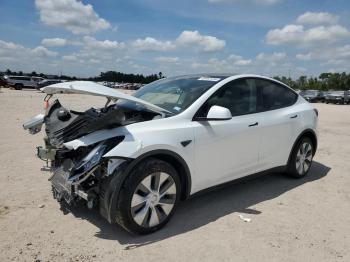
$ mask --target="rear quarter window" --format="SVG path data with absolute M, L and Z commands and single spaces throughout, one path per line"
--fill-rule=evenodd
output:
M 271 81 L 262 79 L 256 79 L 256 85 L 258 96 L 258 111 L 264 111 L 273 110 L 290 106 L 294 104 L 297 101 L 298 95 L 287 87 Z

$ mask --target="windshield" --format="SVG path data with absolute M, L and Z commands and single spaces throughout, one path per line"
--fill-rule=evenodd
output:
M 165 109 L 175 114 L 177 114 L 183 111 L 188 107 L 196 100 L 205 92 L 218 82 L 222 80 L 222 78 L 215 77 L 202 77 L 198 76 L 196 77 L 190 76 L 192 77 L 176 77 L 164 79 L 160 80 L 144 86 L 132 95 L 136 97 Z

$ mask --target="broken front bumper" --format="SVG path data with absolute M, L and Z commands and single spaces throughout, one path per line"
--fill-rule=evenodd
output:
M 50 178 L 52 185 L 52 189 L 54 198 L 58 201 L 60 202 L 60 201 L 64 200 L 69 204 L 74 200 L 75 196 L 74 192 L 74 188 L 71 181 L 69 181 L 69 177 L 70 173 L 69 168 L 69 163 L 65 163 L 65 164 L 55 169 L 53 174 L 51 178 Z
M 48 161 L 48 160 L 53 161 L 55 160 L 56 152 L 58 150 L 54 149 L 50 149 L 41 147 L 43 146 L 38 146 L 37 149 L 37 157 L 41 159 L 41 160 Z

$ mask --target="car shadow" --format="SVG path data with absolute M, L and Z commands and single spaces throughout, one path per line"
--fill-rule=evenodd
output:
M 289 191 L 304 184 L 318 180 L 326 176 L 330 168 L 320 163 L 314 161 L 308 175 L 301 179 L 297 179 L 291 178 L 282 174 L 271 174 L 263 175 L 237 183 L 231 183 L 208 192 L 202 194 L 196 195 L 188 200 L 180 203 L 173 217 L 167 225 L 161 230 L 149 235 L 142 236 L 130 234 L 117 225 L 109 224 L 105 219 L 101 217 L 97 211 L 92 211 L 83 206 L 69 207 L 69 211 L 78 218 L 87 220 L 97 226 L 100 230 L 94 236 L 105 239 L 116 240 L 127 249 L 132 249 L 160 241 L 167 238 L 191 231 L 208 224 L 222 217 L 235 212 L 259 215 L 261 212 L 250 207 L 264 201 L 276 198 L 284 193 Z M 67 206 L 62 204 L 61 208 L 63 212 L 67 212 Z

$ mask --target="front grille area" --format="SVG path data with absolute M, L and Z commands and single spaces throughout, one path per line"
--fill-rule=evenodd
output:
M 63 200 L 64 199 L 67 203 L 71 203 L 74 197 L 73 194 L 73 189 L 71 184 L 68 180 L 70 174 L 70 170 L 73 165 L 72 161 L 68 160 L 66 160 L 60 167 L 56 168 L 52 177 L 51 176 L 51 181 L 54 194 L 55 198 L 59 201 Z

